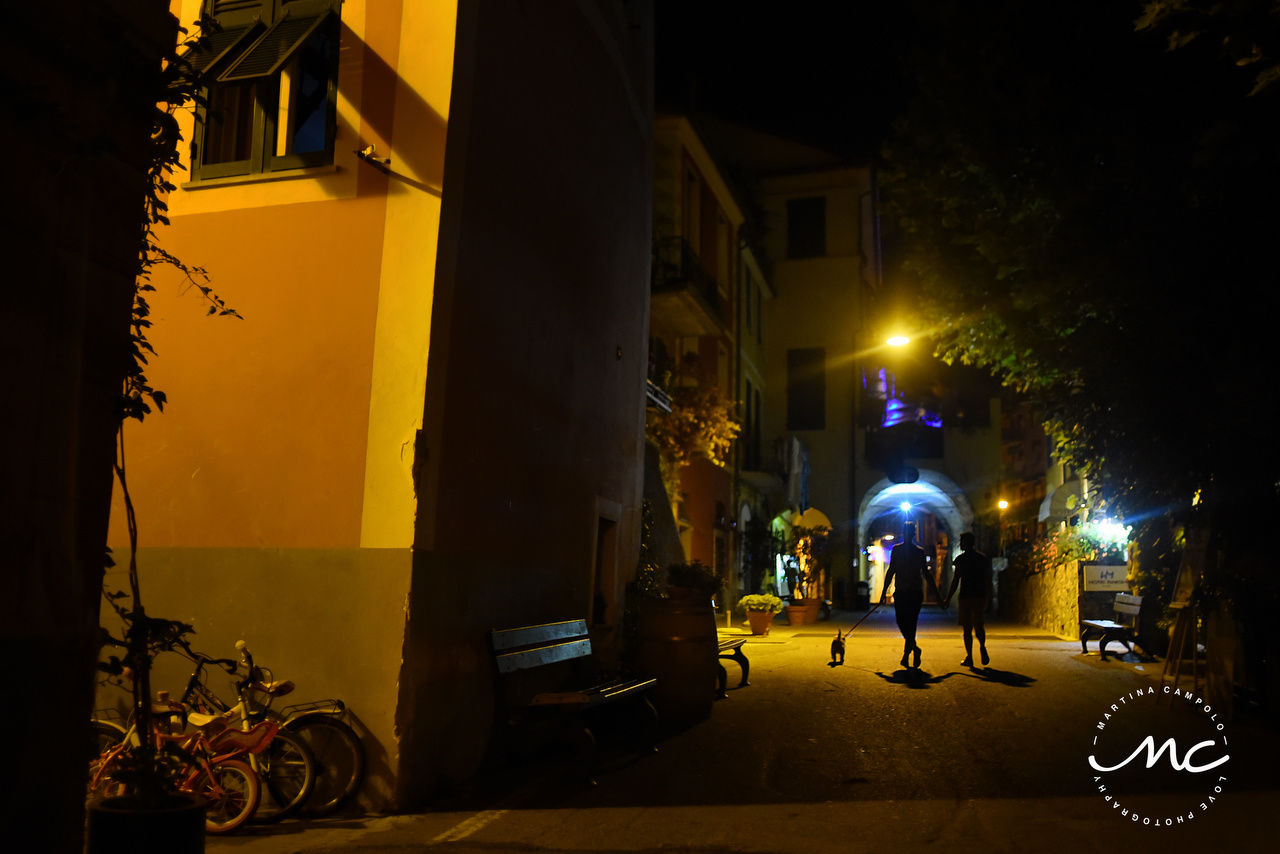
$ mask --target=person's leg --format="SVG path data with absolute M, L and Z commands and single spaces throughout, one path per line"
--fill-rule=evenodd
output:
M 974 630 L 978 640 L 980 649 L 980 658 L 983 665 L 989 664 L 990 659 L 985 646 L 985 628 L 981 613 L 979 613 L 976 622 Z
M 914 666 L 919 668 L 921 659 L 921 650 L 916 642 L 918 619 L 923 603 L 923 599 L 914 599 L 903 603 L 905 616 L 903 632 L 905 644 L 904 650 L 914 652 Z M 906 652 L 904 652 L 904 660 L 906 657 Z
M 963 637 L 966 654 L 961 666 L 972 666 L 972 635 L 975 622 L 974 615 L 973 602 L 969 599 L 960 599 L 957 606 L 960 624 L 963 630 Z
M 909 664 L 909 656 L 914 648 L 915 640 L 915 620 L 910 617 L 910 609 L 909 602 L 904 600 L 895 600 L 895 618 L 900 631 L 904 639 L 904 650 L 900 665 L 906 668 Z

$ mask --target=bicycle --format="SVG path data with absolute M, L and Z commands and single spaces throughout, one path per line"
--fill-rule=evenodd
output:
M 256 666 L 246 643 L 242 640 L 235 644 L 248 675 L 237 690 L 241 702 L 234 708 L 216 696 L 197 673 L 193 674 L 183 699 L 200 709 L 225 715 L 242 706 L 249 720 L 273 719 L 280 724 L 282 733 L 297 737 L 308 750 L 315 763 L 314 787 L 298 811 L 306 817 L 320 817 L 332 814 L 354 798 L 363 783 L 366 767 L 366 754 L 358 734 L 345 720 L 349 712 L 341 700 L 327 700 L 298 704 L 274 712 L 271 707 L 274 700 L 291 692 L 295 688 L 291 681 L 273 681 L 270 671 Z M 263 695 L 263 699 L 254 702 L 249 691 Z
M 165 733 L 156 726 L 151 733 L 157 752 L 173 763 L 179 790 L 199 795 L 207 802 L 206 831 L 210 833 L 225 833 L 239 828 L 255 814 L 261 799 L 261 785 L 257 772 L 242 757 L 251 757 L 264 751 L 277 734 L 278 725 L 268 720 L 248 730 L 228 729 L 223 721 L 210 720 L 207 731 L 200 729 L 192 733 Z M 127 793 L 128 786 L 115 778 L 124 766 L 123 757 L 128 750 L 142 746 L 135 722 L 126 729 L 124 735 L 90 764 L 88 795 L 93 796 Z M 162 705 L 156 709 L 158 714 L 172 716 L 182 714 L 182 709 L 166 702 L 162 692 Z M 95 720 L 95 729 L 104 736 L 118 734 L 114 727 Z
M 278 821 L 295 813 L 303 807 L 311 796 L 317 779 L 316 762 L 305 742 L 295 733 L 279 728 L 276 737 L 263 753 L 252 757 L 251 761 L 266 787 L 270 802 L 260 806 L 255 820 L 269 822 Z M 196 666 L 189 678 L 180 703 L 196 710 L 187 713 L 187 720 L 197 726 L 206 726 L 212 720 L 239 721 L 242 731 L 259 724 L 266 718 L 261 712 L 253 710 L 249 690 L 260 690 L 270 697 L 281 696 L 292 691 L 292 683 L 262 683 L 258 672 L 250 665 L 244 679 L 234 682 L 238 701 L 234 706 L 226 704 L 210 691 L 206 684 L 205 665 L 217 664 L 234 676 L 238 671 L 237 663 L 228 659 L 215 659 L 193 650 L 181 640 L 179 645 Z

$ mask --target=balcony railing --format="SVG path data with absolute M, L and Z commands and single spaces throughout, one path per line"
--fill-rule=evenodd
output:
M 726 307 L 719 293 L 719 288 L 714 276 L 707 271 L 700 258 L 687 241 L 680 237 L 658 239 L 655 243 L 654 261 L 652 275 L 652 291 L 656 294 L 684 292 L 691 294 L 699 303 L 708 316 L 721 326 L 725 323 Z

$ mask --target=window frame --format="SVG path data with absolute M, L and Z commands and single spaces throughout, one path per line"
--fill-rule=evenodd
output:
M 338 55 L 341 32 L 341 0 L 205 0 L 204 13 L 217 22 L 221 31 L 247 29 L 208 60 L 191 59 L 205 79 L 200 101 L 196 109 L 190 163 L 193 181 L 227 178 L 251 178 L 294 170 L 328 166 L 334 162 L 337 118 Z M 318 151 L 275 153 L 280 128 L 282 80 L 286 74 L 296 74 L 300 56 L 313 39 L 327 37 L 333 40 L 328 62 L 324 109 L 324 142 Z M 251 90 L 252 103 L 248 158 L 206 163 L 208 115 L 216 86 L 239 86 Z M 265 73 L 233 75 L 236 68 L 286 22 L 300 18 L 315 17 L 313 24 L 274 56 Z

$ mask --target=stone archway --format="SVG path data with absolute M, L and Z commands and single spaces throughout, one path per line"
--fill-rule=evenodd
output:
M 940 519 L 948 535 L 953 557 L 958 551 L 958 535 L 972 528 L 974 515 L 971 504 L 961 488 L 947 476 L 937 471 L 921 469 L 917 483 L 899 484 L 883 479 L 874 484 L 863 497 L 858 514 L 858 544 L 864 544 L 871 523 L 885 513 L 894 511 L 902 501 L 906 501 L 917 507 L 923 507 Z

